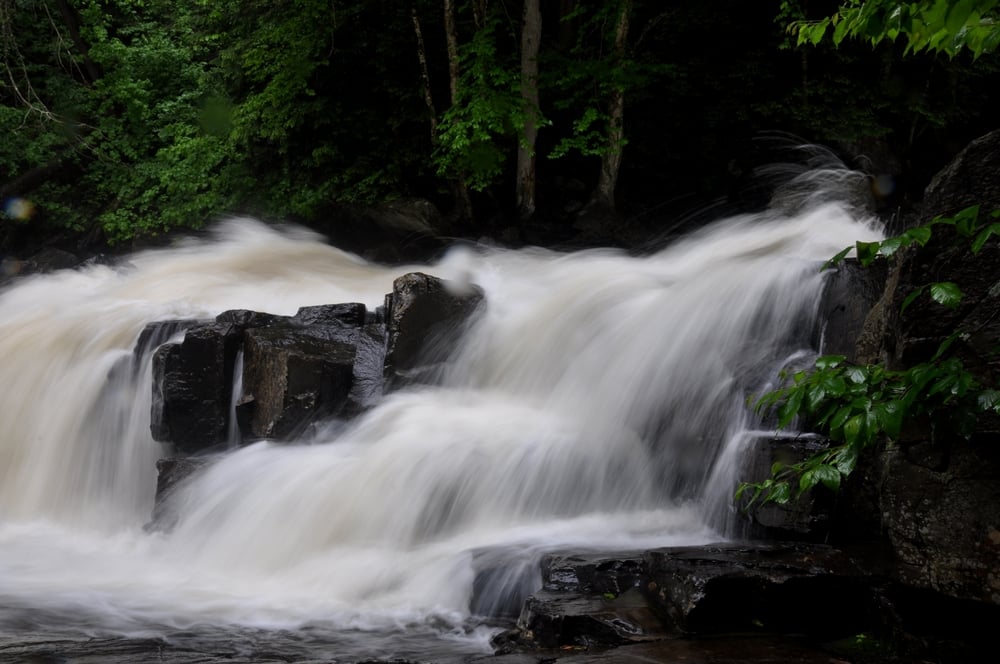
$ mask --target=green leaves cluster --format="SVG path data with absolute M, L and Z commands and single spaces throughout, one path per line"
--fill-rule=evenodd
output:
M 778 429 L 786 428 L 801 417 L 831 441 L 831 445 L 802 462 L 794 464 L 775 463 L 771 469 L 771 477 L 763 482 L 741 484 L 736 494 L 737 500 L 748 494 L 750 505 L 759 500 L 783 503 L 821 484 L 832 490 L 838 490 L 843 480 L 854 471 L 861 452 L 881 439 L 898 440 L 907 423 L 921 418 L 963 434 L 971 433 L 978 412 L 988 410 L 1000 413 L 1000 391 L 982 388 L 957 357 L 945 357 L 950 341 L 942 346 L 932 360 L 903 371 L 890 371 L 880 365 L 858 366 L 846 363 L 844 356 L 831 355 L 817 358 L 814 369 L 798 371 L 790 376 L 791 383 L 761 397 L 754 405 L 759 412 L 776 412 Z
M 761 482 L 742 482 L 736 493 L 736 500 L 749 496 L 747 508 L 758 501 L 784 503 L 821 484 L 835 491 L 854 469 L 862 451 L 880 440 L 898 440 L 907 423 L 924 418 L 932 427 L 944 426 L 962 436 L 971 433 L 980 412 L 989 411 L 1000 413 L 1000 391 L 981 386 L 958 358 L 949 353 L 959 335 L 957 331 L 944 340 L 930 360 L 903 371 L 892 371 L 879 364 L 864 366 L 849 364 L 844 356 L 830 355 L 817 358 L 812 369 L 780 375 L 787 384 L 758 398 L 754 404 L 757 413 L 776 413 L 778 429 L 785 429 L 798 420 L 829 439 L 831 445 L 798 464 L 774 463 L 770 477 Z M 854 249 L 863 265 L 870 265 L 877 257 L 890 255 L 912 244 L 923 246 L 931 239 L 934 226 L 952 226 L 959 237 L 970 241 L 972 254 L 978 253 L 990 237 L 1000 234 L 1000 223 L 980 219 L 980 205 L 968 207 L 952 217 L 937 217 L 929 223 L 880 242 L 857 243 L 834 256 L 826 265 L 840 261 Z M 922 285 L 908 294 L 900 306 L 903 312 L 925 293 L 938 305 L 954 309 L 960 305 L 964 294 L 956 283 L 945 281 Z M 1000 218 L 1000 209 L 989 214 L 990 219 Z
M 439 125 L 438 146 L 433 155 L 438 175 L 448 178 L 463 176 L 471 189 L 481 191 L 495 182 L 500 175 L 510 152 L 505 146 L 515 143 L 523 130 L 525 114 L 520 95 L 520 80 L 510 51 L 500 52 L 498 45 L 502 25 L 497 16 L 491 16 L 459 50 L 460 78 L 457 88 L 458 97 L 444 114 Z M 538 117 L 539 125 L 545 124 L 544 118 Z M 513 35 L 505 35 L 507 39 L 513 40 Z
M 798 21 L 791 24 L 788 29 L 796 35 L 798 44 L 819 44 L 829 33 L 834 44 L 838 45 L 847 37 L 866 39 L 874 45 L 883 41 L 894 41 L 901 37 L 906 39 L 905 53 L 915 53 L 924 51 L 945 53 L 952 57 L 964 49 L 969 51 L 976 57 L 995 51 L 1000 44 L 1000 28 L 996 11 L 999 0 L 926 0 L 919 2 L 901 2 L 894 0 L 849 0 L 843 2 L 838 12 L 819 21 Z

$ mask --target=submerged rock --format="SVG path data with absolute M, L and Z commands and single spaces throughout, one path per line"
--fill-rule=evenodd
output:
M 473 314 L 482 303 L 484 295 L 481 288 L 470 284 L 464 286 L 421 273 L 409 273 L 394 280 L 392 295 L 387 295 L 385 307 L 387 324 L 387 350 L 385 360 L 385 378 L 392 385 L 418 381 L 451 353 L 456 342 Z
M 181 452 L 192 453 L 226 442 L 229 406 L 232 396 L 232 379 L 236 356 L 242 340 L 242 328 L 230 323 L 209 323 L 188 329 L 181 342 L 161 346 L 153 355 L 153 398 L 150 429 L 155 440 L 174 444 Z

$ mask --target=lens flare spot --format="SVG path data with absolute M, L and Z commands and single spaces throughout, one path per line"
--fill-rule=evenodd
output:
M 35 211 L 35 207 L 34 203 L 26 199 L 18 197 L 10 197 L 4 203 L 4 211 L 7 216 L 18 221 L 26 221 L 34 215 Z

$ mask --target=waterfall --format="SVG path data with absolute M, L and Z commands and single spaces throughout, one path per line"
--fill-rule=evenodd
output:
M 0 513 L 0 617 L 0 633 L 29 614 L 41 628 L 141 635 L 205 624 L 289 628 L 320 624 L 339 632 L 426 633 L 484 651 L 488 634 L 473 615 L 501 604 L 508 587 L 531 588 L 531 558 L 553 549 L 618 549 L 702 543 L 724 539 L 725 514 L 738 477 L 738 455 L 747 430 L 758 425 L 744 406 L 748 395 L 763 388 L 784 361 L 810 347 L 822 282 L 822 261 L 857 239 L 876 239 L 877 231 L 834 204 L 786 216 L 771 214 L 726 219 L 646 256 L 606 250 L 571 253 L 487 248 L 456 248 L 432 266 L 385 267 L 363 262 L 300 230 L 279 231 L 244 218 L 221 225 L 212 237 L 130 257 L 115 268 L 99 266 L 24 279 L 0 292 Z M 378 306 L 396 276 L 415 269 L 484 288 L 487 306 L 455 350 L 437 385 L 396 392 L 349 425 L 322 429 L 297 445 L 260 442 L 220 454 L 175 493 L 169 505 L 177 524 L 170 533 L 145 533 L 155 487 L 155 462 L 165 451 L 149 437 L 150 347 L 133 351 L 140 330 L 153 321 L 207 318 L 236 307 L 289 315 L 301 306 L 348 301 Z

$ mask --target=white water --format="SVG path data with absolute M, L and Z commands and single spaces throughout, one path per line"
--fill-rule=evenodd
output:
M 179 522 L 170 534 L 144 532 L 155 489 L 155 461 L 166 453 L 148 434 L 149 366 L 125 370 L 138 334 L 149 321 L 209 316 L 237 307 L 290 315 L 300 306 L 355 301 L 378 306 L 396 276 L 413 269 L 373 266 L 300 233 L 281 233 L 245 219 L 223 225 L 215 239 L 135 256 L 120 268 L 97 267 L 26 279 L 0 293 L 0 602 L 0 632 L 25 622 L 43 630 L 144 634 L 201 624 L 292 628 L 317 623 L 334 630 L 423 631 L 486 652 L 488 631 L 471 620 L 473 580 L 483 560 L 526 560 L 548 548 L 624 549 L 722 540 L 728 499 L 735 485 L 741 434 L 750 425 L 744 399 L 770 378 L 781 361 L 809 343 L 825 259 L 857 239 L 874 239 L 875 231 L 829 204 L 793 218 L 750 217 L 727 220 L 645 258 L 607 251 L 560 254 L 539 250 L 455 250 L 425 272 L 484 287 L 488 306 L 442 377 L 443 386 L 394 394 L 354 424 L 297 446 L 260 443 L 226 454 L 193 479 L 170 505 Z M 486 555 L 494 546 L 510 553 Z

